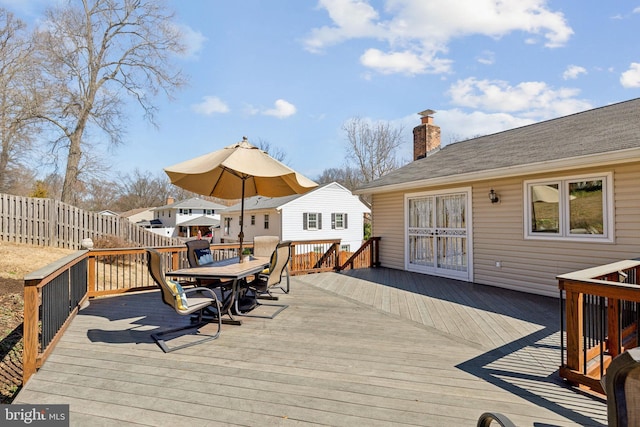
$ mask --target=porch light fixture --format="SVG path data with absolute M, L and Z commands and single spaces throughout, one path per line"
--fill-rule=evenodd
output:
M 489 193 L 489 199 L 491 202 L 492 203 L 497 203 L 499 202 L 499 198 L 497 193 L 495 192 L 493 188 L 492 188 Z

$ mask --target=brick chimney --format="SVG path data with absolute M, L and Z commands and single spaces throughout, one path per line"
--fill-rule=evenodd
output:
M 170 205 L 174 203 L 175 203 L 175 198 L 174 198 L 170 196 L 168 196 L 166 201 L 166 205 Z
M 440 148 L 440 127 L 433 124 L 433 114 L 435 114 L 435 110 L 426 110 L 418 113 L 421 117 L 421 124 L 417 126 L 413 129 L 414 149 L 414 161 L 426 157 L 431 152 Z

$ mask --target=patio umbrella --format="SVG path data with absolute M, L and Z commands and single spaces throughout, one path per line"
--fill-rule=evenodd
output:
M 241 198 L 240 231 L 238 238 L 240 243 L 240 259 L 242 259 L 244 201 L 245 197 L 260 195 L 268 197 L 277 197 L 304 193 L 317 186 L 316 183 L 293 170 L 270 156 L 264 151 L 250 144 L 245 136 L 242 141 L 224 148 L 183 162 L 164 169 L 173 184 L 198 194 L 226 199 L 234 199 Z

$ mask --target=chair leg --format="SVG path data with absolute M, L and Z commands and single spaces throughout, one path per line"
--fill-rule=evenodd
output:
M 242 310 L 238 303 L 238 300 L 236 300 L 235 311 L 237 315 L 245 317 L 262 318 L 271 319 L 275 318 L 278 314 L 288 307 L 288 305 L 282 304 L 272 304 L 262 303 L 257 299 L 264 299 L 266 298 L 256 295 L 256 304 L 249 310 Z M 251 314 L 251 310 L 252 311 L 260 307 L 278 307 L 280 308 L 270 315 Z M 266 299 L 278 299 L 278 297 L 269 298 L 267 297 Z M 255 290 L 251 289 L 255 294 Z
M 218 338 L 220 334 L 222 321 L 220 316 L 215 319 L 218 326 L 216 333 L 212 335 L 202 334 L 199 333 L 199 329 L 204 326 L 213 323 L 209 321 L 202 321 L 203 310 L 198 311 L 198 316 L 199 322 L 197 323 L 158 332 L 151 334 L 151 336 L 161 349 L 166 353 L 207 342 Z M 201 339 L 176 346 L 170 348 L 165 340 L 165 336 L 176 335 L 175 333 L 192 330 L 194 331 L 193 335 L 197 335 L 203 337 Z

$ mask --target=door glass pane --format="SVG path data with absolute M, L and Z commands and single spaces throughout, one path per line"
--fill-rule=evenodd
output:
M 559 233 L 559 205 L 560 201 L 559 188 L 559 184 L 542 184 L 530 186 L 530 197 L 531 205 L 530 209 L 531 217 L 531 232 L 548 233 Z
M 420 199 L 411 199 L 409 202 L 410 215 L 409 213 L 409 227 L 424 228 L 429 228 L 433 226 L 433 198 L 422 198 Z
M 604 234 L 603 207 L 603 180 L 595 180 L 593 181 L 587 181 L 573 182 L 569 183 L 569 190 L 570 200 L 569 204 L 570 234 L 596 234 L 600 235 Z
M 438 206 L 437 219 L 437 226 L 440 228 L 462 228 L 466 227 L 466 197 L 462 195 L 451 195 L 449 196 L 439 196 L 437 199 Z
M 438 237 L 438 267 L 449 270 L 466 271 L 467 265 L 466 243 L 467 239 L 463 237 Z
M 434 266 L 433 243 L 433 237 L 429 236 L 410 236 L 409 240 L 410 242 L 410 263 L 425 266 Z

